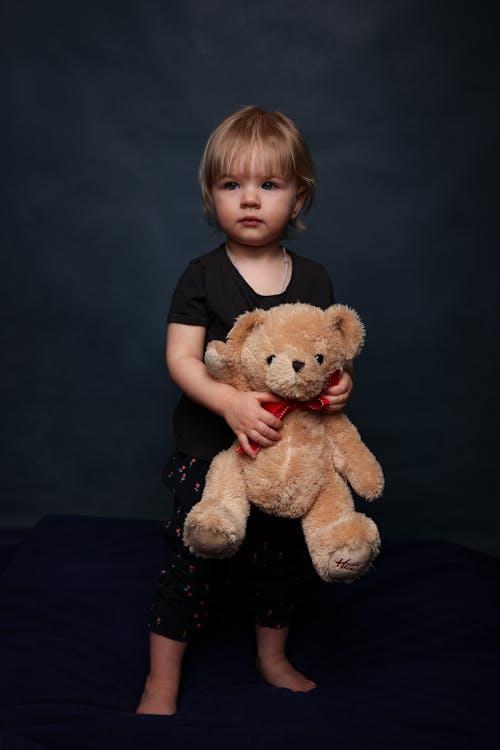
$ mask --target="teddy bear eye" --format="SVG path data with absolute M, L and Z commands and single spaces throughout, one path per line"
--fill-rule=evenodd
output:
M 272 360 L 276 357 L 274 356 L 276 355 L 272 354 L 268 356 L 266 362 L 267 360 L 267 364 L 271 364 Z
M 323 364 L 324 358 L 322 354 L 321 354 L 317 354 L 316 353 L 315 358 L 321 366 L 322 362 Z

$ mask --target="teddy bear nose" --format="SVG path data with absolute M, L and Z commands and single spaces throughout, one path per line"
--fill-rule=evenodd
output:
M 299 372 L 304 366 L 305 363 L 301 361 L 297 360 L 293 360 L 292 365 L 295 372 Z

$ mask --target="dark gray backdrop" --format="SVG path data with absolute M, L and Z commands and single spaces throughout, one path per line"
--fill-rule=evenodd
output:
M 495 446 L 497 372 L 493 355 L 497 342 L 495 229 L 498 135 L 495 65 L 496 32 L 490 4 L 415 0 L 339 1 L 254 0 L 253 4 L 224 0 L 175 0 L 171 2 L 49 2 L 2 1 L 2 257 L 2 443 L 0 478 L 3 527 L 28 527 L 46 513 L 59 512 L 161 518 L 168 497 L 159 480 L 163 459 L 172 447 L 170 420 L 177 393 L 168 381 L 163 361 L 165 318 L 174 283 L 188 259 L 211 249 L 218 241 L 203 223 L 196 179 L 197 164 L 208 133 L 225 115 L 248 103 L 288 112 L 301 127 L 317 161 L 320 189 L 307 232 L 292 245 L 328 265 L 339 300 L 356 307 L 367 325 L 367 344 L 356 368 L 356 388 L 348 412 L 386 469 L 387 487 L 384 499 L 369 509 L 385 536 L 444 538 L 490 552 L 499 552 Z

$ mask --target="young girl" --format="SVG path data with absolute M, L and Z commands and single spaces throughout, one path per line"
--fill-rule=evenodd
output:
M 203 362 L 204 349 L 211 339 L 224 340 L 236 317 L 247 310 L 300 301 L 325 308 L 334 302 L 331 281 L 322 265 L 300 256 L 281 245 L 289 228 L 305 228 L 298 216 L 309 209 L 315 193 L 315 170 L 307 147 L 295 124 L 284 115 L 252 106 L 242 109 L 223 121 L 210 136 L 199 168 L 206 215 L 227 238 L 217 249 L 192 261 L 175 287 L 168 318 L 166 357 L 169 374 L 183 393 L 173 418 L 177 451 L 165 471 L 166 483 L 174 493 L 174 516 L 165 523 L 167 562 L 157 581 L 150 625 L 150 670 L 137 712 L 144 714 L 175 714 L 183 656 L 190 640 L 201 630 L 206 618 L 211 582 L 224 562 L 193 557 L 182 543 L 183 523 L 187 513 L 201 496 L 210 460 L 237 438 L 246 455 L 254 457 L 250 439 L 266 449 L 280 439 L 281 422 L 262 407 L 262 403 L 279 400 L 270 392 L 240 392 L 209 377 Z M 285 652 L 289 623 L 300 573 L 298 563 L 305 545 L 299 521 L 274 518 L 252 508 L 246 539 L 239 552 L 240 585 L 255 623 L 258 669 L 268 683 L 295 691 L 310 691 L 316 684 L 292 667 Z M 331 412 L 344 408 L 352 389 L 351 367 L 328 392 Z

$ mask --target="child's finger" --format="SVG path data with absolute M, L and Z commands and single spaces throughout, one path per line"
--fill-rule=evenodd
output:
M 329 399 L 332 404 L 346 404 L 349 399 L 352 389 L 350 385 L 346 388 L 343 388 L 339 390 L 338 386 L 332 387 L 325 391 L 324 395 Z
M 344 408 L 345 404 L 346 403 L 339 403 L 331 402 L 329 406 L 324 410 L 327 414 L 330 413 L 335 413 L 340 411 Z
M 276 441 L 280 439 L 279 435 L 271 438 L 264 434 L 262 427 L 262 431 L 252 431 L 249 436 L 249 438 L 262 447 L 270 447 L 276 444 Z M 273 434 L 276 435 L 276 433 Z
M 340 381 L 337 385 L 331 386 L 325 390 L 325 395 L 338 396 L 349 393 L 352 388 L 352 379 L 348 376 L 343 376 Z
M 333 396 L 329 396 L 330 403 L 331 405 L 340 406 L 338 405 L 343 406 L 347 403 L 348 400 L 347 395 Z
M 330 396 L 335 396 L 333 397 L 341 396 L 349 392 L 350 387 L 348 383 L 345 385 L 339 385 L 330 387 L 324 391 L 325 395 Z
M 238 433 L 237 436 L 239 444 L 245 454 L 251 458 L 256 458 L 256 453 L 250 445 L 249 440 L 245 434 L 246 433 Z
M 282 429 L 283 423 L 280 419 L 273 415 L 269 412 L 263 409 L 260 418 L 262 423 L 266 426 L 270 428 L 274 431 L 278 430 L 278 431 Z
M 256 431 L 258 433 L 263 437 L 273 442 L 275 442 L 281 439 L 281 436 L 278 431 L 282 428 L 282 421 L 273 418 L 274 422 L 273 424 L 267 424 L 262 421 L 259 425 Z

